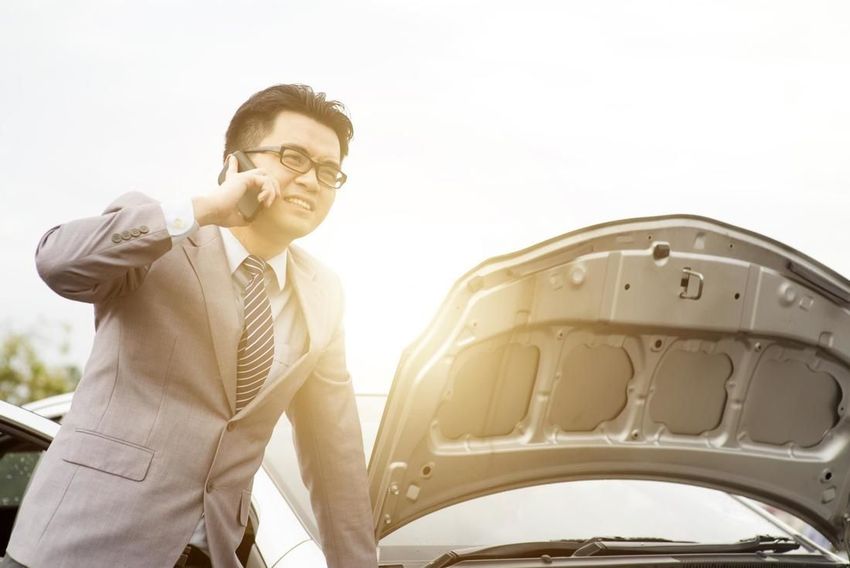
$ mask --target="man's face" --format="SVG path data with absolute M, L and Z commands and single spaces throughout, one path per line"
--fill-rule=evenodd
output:
M 281 189 L 282 199 L 277 199 L 269 209 L 261 206 L 258 215 L 249 226 L 250 231 L 265 239 L 276 241 L 285 239 L 292 240 L 309 234 L 324 220 L 334 202 L 336 190 L 323 185 L 317 180 L 315 167 L 303 174 L 297 173 L 280 163 L 279 155 L 274 153 L 251 153 L 249 157 L 257 167 L 263 169 L 277 180 Z M 290 111 L 283 111 L 277 115 L 272 129 L 256 146 L 279 146 L 284 145 L 296 147 L 319 163 L 330 163 L 339 168 L 341 164 L 339 141 L 335 132 L 330 128 L 304 115 Z

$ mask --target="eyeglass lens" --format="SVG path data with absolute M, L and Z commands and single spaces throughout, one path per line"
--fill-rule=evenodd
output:
M 283 148 L 281 154 L 281 163 L 290 168 L 301 173 L 306 173 L 314 163 L 308 156 L 297 150 L 290 148 Z M 317 177 L 320 182 L 331 187 L 338 187 L 341 183 L 343 175 L 339 170 L 332 166 L 324 164 L 316 164 Z

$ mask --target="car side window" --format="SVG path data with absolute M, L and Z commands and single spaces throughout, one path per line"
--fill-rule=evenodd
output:
M 0 497 L 0 507 L 16 507 L 20 505 L 25 490 L 42 453 L 40 449 L 22 450 L 6 452 L 0 458 Z
M 29 440 L 25 440 L 4 432 L 0 432 L 0 557 L 4 556 L 18 510 L 31 477 L 43 453 L 43 449 Z

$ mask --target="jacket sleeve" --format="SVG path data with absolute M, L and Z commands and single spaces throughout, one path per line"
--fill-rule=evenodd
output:
M 40 276 L 53 291 L 68 299 L 91 303 L 102 302 L 131 292 L 141 285 L 151 264 L 173 246 L 160 203 L 142 193 L 132 192 L 120 196 L 99 216 L 74 220 L 52 228 L 42 236 L 35 252 L 36 267 Z
M 286 412 L 293 426 L 293 434 L 303 480 L 310 493 L 312 507 L 316 517 L 323 551 L 329 568 L 377 568 L 376 548 L 365 458 L 360 423 L 351 381 L 345 362 L 344 335 L 340 311 L 340 320 L 331 342 L 320 358 L 313 372 L 296 394 Z

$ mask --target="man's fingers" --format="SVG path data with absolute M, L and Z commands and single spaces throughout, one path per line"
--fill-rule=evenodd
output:
M 267 206 L 271 206 L 275 200 L 282 198 L 282 193 L 276 179 L 271 176 L 267 176 L 265 179 L 262 190 L 263 199 L 267 199 Z
M 266 175 L 254 173 L 254 171 L 249 172 L 245 172 L 248 176 L 251 185 L 258 188 L 262 189 L 265 185 L 268 179 Z
M 249 179 L 252 186 L 259 188 L 258 199 L 268 207 L 272 205 L 274 200 L 278 195 L 278 191 L 276 187 L 274 178 L 267 175 L 257 174 L 251 171 Z
M 228 159 L 226 178 L 230 178 L 232 174 L 238 176 L 237 180 L 244 184 L 244 191 L 252 188 L 257 190 L 257 200 L 267 208 L 272 206 L 275 200 L 282 196 L 277 180 L 261 168 L 257 168 L 240 172 L 236 171 L 237 160 L 231 154 Z
M 276 179 L 270 176 L 268 177 L 270 196 L 270 207 L 274 202 L 274 201 L 280 197 L 280 193 L 278 185 Z
M 266 194 L 266 207 L 271 207 L 275 200 L 277 196 L 273 178 L 267 177 L 264 186 L 264 191 Z

